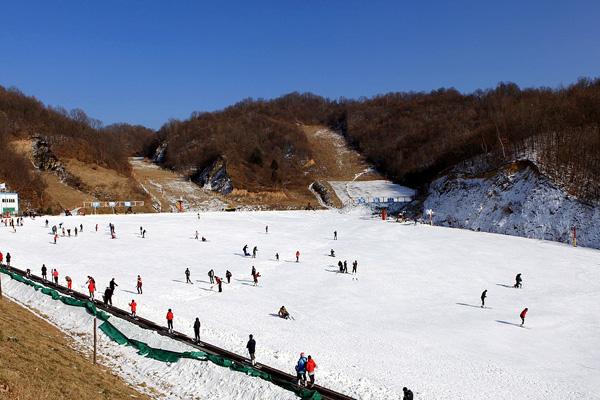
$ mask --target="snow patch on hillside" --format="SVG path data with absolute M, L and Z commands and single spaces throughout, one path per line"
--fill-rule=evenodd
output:
M 600 208 L 580 201 L 568 195 L 540 173 L 532 162 L 521 161 L 492 172 L 481 172 L 474 164 L 460 166 L 448 175 L 436 180 L 430 185 L 429 194 L 423 205 L 424 210 L 430 209 L 434 211 L 433 224 L 497 233 L 570 243 L 572 227 L 577 226 L 577 245 L 596 248 L 600 248 Z

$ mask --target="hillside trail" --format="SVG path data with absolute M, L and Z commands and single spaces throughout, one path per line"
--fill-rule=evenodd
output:
M 313 157 L 305 166 L 314 178 L 326 187 L 334 199 L 334 208 L 340 208 L 344 206 L 343 202 L 338 198 L 328 181 L 344 181 L 353 182 L 358 180 L 363 181 L 379 180 L 384 179 L 377 172 L 373 166 L 369 164 L 363 156 L 349 146 L 343 136 L 324 126 L 314 125 L 306 125 L 302 128 L 310 145 Z M 328 208 L 333 208 L 325 203 L 317 193 L 311 190 L 321 205 Z
M 176 172 L 162 168 L 147 159 L 137 157 L 129 158 L 133 171 L 133 176 L 151 198 L 154 210 L 158 212 L 173 212 L 177 211 L 177 201 L 182 199 L 185 210 L 222 210 L 226 208 L 228 203 L 222 195 L 203 188 L 193 182 L 188 178 Z

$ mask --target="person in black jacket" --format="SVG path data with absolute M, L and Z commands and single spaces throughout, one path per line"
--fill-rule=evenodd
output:
M 256 343 L 254 339 L 252 334 L 249 335 L 249 340 L 246 347 L 248 350 L 250 356 L 251 364 L 254 365 L 256 364 L 255 357 L 255 353 Z
M 46 281 L 47 279 L 47 269 L 45 265 L 46 264 L 43 264 L 41 270 L 43 280 Z
M 105 290 L 103 298 L 104 300 L 104 304 L 107 305 L 111 305 L 112 307 L 112 296 L 113 292 L 110 287 L 107 287 Z
M 487 289 L 483 291 L 481 295 L 481 308 L 484 308 L 485 306 L 485 300 L 487 296 Z
M 110 286 L 111 292 L 113 292 L 114 294 L 115 287 L 119 286 L 117 285 L 119 284 L 116 284 L 114 276 L 109 283 L 109 288 Z
M 516 274 L 515 283 L 514 287 L 517 288 L 521 288 L 522 286 L 522 282 L 521 273 Z
M 190 272 L 189 268 L 186 268 L 185 273 L 186 279 L 186 283 L 192 283 L 190 279 Z
M 403 394 L 404 392 L 403 400 L 413 400 L 413 392 L 405 387 L 403 387 Z
M 225 275 L 227 280 L 227 283 L 230 284 L 231 276 L 232 278 L 232 273 L 228 270 L 227 270 Z
M 210 281 L 211 284 L 214 284 L 214 271 L 212 268 L 208 273 L 208 274 Z
M 200 342 L 200 330 L 201 324 L 198 317 L 197 317 L 194 323 L 193 329 L 194 328 L 195 339 L 194 339 L 196 343 Z

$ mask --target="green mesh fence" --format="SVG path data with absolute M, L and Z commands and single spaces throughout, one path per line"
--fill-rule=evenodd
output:
M 293 392 L 302 399 L 313 400 L 321 400 L 321 395 L 316 391 L 299 387 L 288 381 L 272 377 L 270 374 L 250 366 L 244 365 L 227 358 L 199 351 L 177 352 L 154 348 L 143 342 L 127 337 L 108 321 L 109 314 L 97 309 L 94 303 L 90 301 L 83 301 L 62 295 L 56 290 L 38 284 L 22 276 L 0 267 L 0 272 L 7 274 L 13 279 L 32 287 L 36 290 L 68 305 L 82 307 L 89 313 L 104 321 L 98 328 L 112 340 L 121 345 L 131 346 L 136 349 L 139 355 L 163 362 L 174 363 L 183 358 L 208 361 L 220 366 L 271 382 L 282 388 Z

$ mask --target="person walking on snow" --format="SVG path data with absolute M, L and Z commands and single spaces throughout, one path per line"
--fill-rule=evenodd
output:
M 58 234 L 55 234 L 53 238 L 54 240 L 54 244 L 57 244 Z
M 275 255 L 276 261 L 279 261 L 279 255 L 277 252 Z
M 137 303 L 136 303 L 134 299 L 132 299 L 132 300 L 129 304 L 131 311 L 132 317 L 135 318 L 136 318 Z
M 304 386 L 306 382 L 306 367 L 307 359 L 304 354 L 304 352 L 302 352 L 301 354 L 300 352 L 300 357 L 295 368 L 295 369 L 297 373 L 297 384 L 300 386 Z
M 487 296 L 487 289 L 483 291 L 480 298 L 481 298 L 481 308 L 484 308 L 485 306 L 485 300 Z
M 307 360 L 306 367 L 306 371 L 307 371 L 310 382 L 307 387 L 313 387 L 315 382 L 315 368 L 317 368 L 317 366 L 314 360 L 315 359 L 312 359 L 311 355 L 309 355 Z
M 248 256 L 250 255 L 247 250 L 248 250 L 248 246 L 249 245 L 245 244 L 242 250 L 243 250 L 244 256 Z
M 265 228 L 265 233 L 268 234 L 268 230 L 269 228 L 267 224 Z
M 11 261 L 11 256 L 10 252 L 7 252 L 6 255 L 6 265 L 10 267 Z
M 142 279 L 140 275 L 138 275 L 137 278 L 136 286 L 137 292 L 138 294 L 142 294 Z
M 199 235 L 197 229 L 195 232 L 195 239 L 198 240 Z
M 94 279 L 90 276 L 88 276 L 87 285 L 88 285 L 88 289 L 90 296 L 90 300 L 93 300 L 94 298 L 95 287 L 95 283 Z
M 227 270 L 225 275 L 227 280 L 227 283 L 230 284 L 231 276 L 232 278 L 232 273 L 228 270 Z
M 334 231 L 334 240 L 337 240 L 337 231 Z
M 53 269 L 53 273 L 52 274 L 55 285 L 59 286 L 58 285 L 59 274 L 57 269 Z
M 254 246 L 252 256 L 252 258 L 256 258 L 257 252 L 257 246 Z
M 343 265 L 343 272 L 346 273 L 348 272 L 347 265 L 347 260 L 344 260 Z
M 145 238 L 146 230 L 144 229 L 142 233 L 142 238 Z
M 104 303 L 106 306 L 111 305 L 112 307 L 112 295 L 113 293 L 109 286 L 105 290 L 103 297 Z
M 249 337 L 246 347 L 248 350 L 250 357 L 251 365 L 255 365 L 256 364 L 255 355 L 256 343 L 254 339 L 252 334 L 250 334 Z
M 65 279 L 67 283 L 67 287 L 70 292 L 72 289 L 72 280 L 70 276 L 66 276 Z
M 109 283 L 109 286 L 112 292 L 114 293 L 115 289 L 118 285 L 119 284 L 116 284 L 114 276 Z
M 209 279 L 211 284 L 214 284 L 214 271 L 212 268 L 208 273 Z
M 196 317 L 193 327 L 194 331 L 195 339 L 193 340 L 197 343 L 201 342 L 200 341 L 200 330 L 201 324 L 198 317 Z
M 521 288 L 522 286 L 522 280 L 521 273 L 518 273 L 515 278 L 515 283 L 514 287 L 517 288 Z
M 352 273 L 355 274 L 357 273 L 357 268 L 358 264 L 357 260 L 355 260 L 352 265 Z
M 296 262 L 299 262 L 300 253 L 299 250 L 297 250 L 295 255 L 296 257 Z
M 526 315 L 528 311 L 528 308 L 524 308 L 521 312 L 520 315 L 521 321 L 522 321 L 520 326 L 522 327 L 524 324 Z
M 173 320 L 174 316 L 172 310 L 170 309 L 169 308 L 166 317 L 167 321 L 167 325 L 169 333 L 172 333 L 173 331 Z
M 222 292 L 222 279 L 220 277 L 216 276 L 215 277 L 216 283 L 218 287 L 218 292 Z
M 192 281 L 190 279 L 190 272 L 189 268 L 186 268 L 185 273 L 186 279 L 186 283 L 190 283 L 191 285 Z
M 47 279 L 47 269 L 44 263 L 41 268 L 42 277 L 45 282 Z

